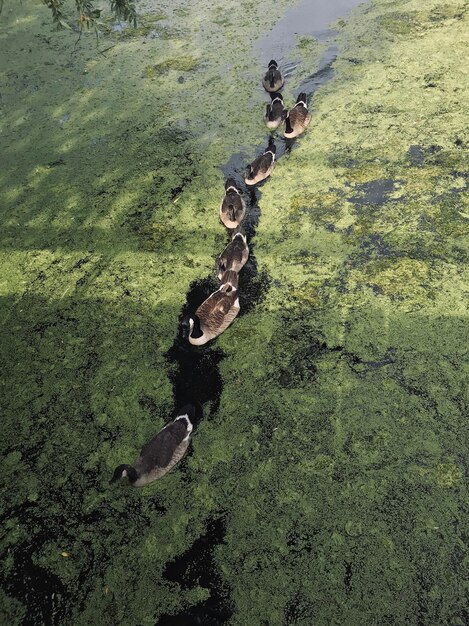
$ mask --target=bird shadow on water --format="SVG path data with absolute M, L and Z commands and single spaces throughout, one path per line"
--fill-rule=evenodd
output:
M 164 354 L 169 367 L 169 375 L 172 384 L 175 408 L 190 402 L 204 407 L 204 417 L 208 418 L 218 412 L 223 386 L 223 381 L 218 367 L 226 355 L 223 350 L 215 346 L 213 341 L 204 346 L 192 346 L 182 335 L 181 322 L 185 315 L 193 313 L 210 294 L 217 290 L 219 285 L 214 274 L 191 283 L 179 319 L 179 330 L 171 348 Z M 208 520 L 206 533 L 197 539 L 187 551 L 169 563 L 164 573 L 165 579 L 179 584 L 185 590 L 199 585 L 210 589 L 210 598 L 174 615 L 163 615 L 155 626 L 220 626 L 228 621 L 233 613 L 229 600 L 229 589 L 219 574 L 213 558 L 214 548 L 224 541 L 225 525 L 223 517 Z M 259 223 L 260 213 L 259 201 L 262 193 L 257 189 L 247 189 L 241 181 L 241 174 L 244 170 L 244 156 L 240 153 L 233 156 L 222 169 L 226 177 L 233 177 L 246 199 L 246 216 L 242 226 L 249 243 L 249 258 L 239 275 L 239 286 L 240 316 L 250 312 L 261 302 L 270 285 L 270 279 L 266 270 L 259 271 L 251 240 Z M 195 421 L 195 428 L 200 423 L 201 411 Z
M 210 597 L 206 600 L 195 605 L 176 615 L 163 615 L 155 626 L 220 626 L 228 621 L 234 612 L 229 602 L 229 588 L 219 574 L 213 559 L 213 552 L 217 545 L 223 542 L 223 538 L 225 534 L 225 523 L 223 517 L 209 519 L 206 532 L 194 542 L 192 546 L 177 559 L 168 564 L 164 572 L 165 579 L 174 583 L 178 583 L 182 589 L 189 589 L 199 586 L 210 590 Z
M 222 387 L 222 381 L 219 369 L 219 364 L 225 356 L 223 350 L 210 346 L 202 346 L 198 347 L 192 346 L 182 336 L 181 329 L 170 348 L 166 353 L 165 357 L 169 366 L 169 376 L 173 387 L 174 403 L 176 407 L 189 403 L 205 406 L 205 417 L 207 417 L 207 404 L 211 405 L 208 414 L 216 413 L 219 406 Z M 214 279 L 210 278 L 194 282 L 188 294 L 188 301 L 181 314 L 180 321 L 189 312 L 194 310 L 215 289 L 208 287 Z M 197 427 L 199 420 L 196 416 L 194 427 Z M 195 294 L 208 293 L 201 297 Z M 193 302 L 198 302 L 194 309 Z
M 174 406 L 178 407 L 188 403 L 203 405 L 209 405 L 209 411 L 205 410 L 206 416 L 218 412 L 223 383 L 218 366 L 225 356 L 223 350 L 215 346 L 213 341 L 203 346 L 194 346 L 182 337 L 181 321 L 188 313 L 193 313 L 202 302 L 218 289 L 219 283 L 214 274 L 192 282 L 186 295 L 186 300 L 179 317 L 178 333 L 171 347 L 164 356 L 169 366 L 170 379 L 173 386 Z M 250 312 L 262 299 L 269 287 L 271 281 L 265 269 L 259 273 L 257 261 L 253 252 L 253 244 L 249 243 L 250 255 L 239 276 L 239 286 L 240 316 Z M 261 193 L 253 189 L 244 193 L 247 199 L 247 215 L 242 225 L 249 241 L 254 236 L 260 215 L 259 201 Z M 234 165 L 235 161 L 230 160 L 229 164 Z M 239 167 L 233 168 L 236 174 Z

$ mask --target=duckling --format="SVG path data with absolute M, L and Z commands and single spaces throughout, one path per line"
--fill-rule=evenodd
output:
M 223 273 L 229 270 L 234 270 L 235 272 L 239 272 L 248 260 L 249 252 L 246 235 L 238 231 L 233 236 L 231 241 L 220 255 L 218 259 L 217 268 L 217 274 L 219 279 L 222 280 Z
M 185 316 L 182 323 L 183 336 L 193 345 L 202 345 L 213 339 L 226 330 L 236 317 L 239 312 L 240 308 L 237 290 L 237 276 L 236 272 L 229 271 L 224 274 L 222 279 L 227 281 L 222 283 L 218 290 L 210 295 L 197 309 L 194 314 Z M 232 275 L 236 273 L 236 279 Z M 232 287 L 235 283 L 236 288 Z
M 266 112 L 264 117 L 266 124 L 268 128 L 273 130 L 277 128 L 282 122 L 285 119 L 286 111 L 284 108 L 282 95 L 279 93 L 271 93 L 271 103 L 266 105 Z
M 219 213 L 220 219 L 225 226 L 230 229 L 233 229 L 240 225 L 240 224 L 244 218 L 246 210 L 246 205 L 234 180 L 230 178 L 225 182 L 225 195 L 221 203 Z
M 300 93 L 297 99 L 296 104 L 287 114 L 286 119 L 286 125 L 284 135 L 287 138 L 292 138 L 296 137 L 302 133 L 310 123 L 311 117 L 310 113 L 308 111 L 306 100 L 306 93 Z
M 133 466 L 125 464 L 119 465 L 115 470 L 109 483 L 113 483 L 127 476 L 132 485 L 139 487 L 146 485 L 162 477 L 176 465 L 186 453 L 193 428 L 191 420 L 195 415 L 195 406 L 187 405 L 180 409 L 176 418 L 162 429 L 156 436 L 143 446 L 138 458 Z
M 247 185 L 255 185 L 268 177 L 273 170 L 275 163 L 275 159 L 276 147 L 273 139 L 271 136 L 267 147 L 262 155 L 258 157 L 246 168 L 245 181 Z
M 265 89 L 269 92 L 277 92 L 282 88 L 284 83 L 284 79 L 279 70 L 277 62 L 275 60 L 271 60 L 268 66 L 268 70 L 266 73 L 262 82 Z

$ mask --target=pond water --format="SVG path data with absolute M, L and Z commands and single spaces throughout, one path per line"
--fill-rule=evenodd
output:
M 6 624 L 249 625 L 453 626 L 467 623 L 467 603 L 461 581 L 467 579 L 467 432 L 465 414 L 467 331 L 467 102 L 463 64 L 466 5 L 463 0 L 390 2 L 307 1 L 141 2 L 137 30 L 103 12 L 97 50 L 94 35 L 52 30 L 48 8 L 30 0 L 4 4 L 0 28 L 1 258 L 0 305 L 4 481 L 2 500 L 0 621 Z M 208 347 L 191 348 L 180 337 L 180 320 L 217 287 L 214 261 L 229 239 L 217 216 L 225 178 L 231 175 L 240 184 L 249 208 L 245 226 L 252 254 L 240 277 L 241 313 L 231 327 Z M 277 58 L 286 77 L 284 96 L 287 106 L 306 90 L 312 114 L 311 126 L 297 141 L 287 142 L 276 132 L 278 162 L 272 176 L 253 192 L 243 186 L 244 167 L 266 146 L 269 135 L 261 119 L 268 98 L 260 81 L 270 58 Z M 116 464 L 134 461 L 140 449 L 187 400 L 202 405 L 188 456 L 164 479 L 142 489 L 107 484 Z

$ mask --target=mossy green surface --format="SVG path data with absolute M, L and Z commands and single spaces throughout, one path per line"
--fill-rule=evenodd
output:
M 261 274 L 270 277 L 264 298 L 216 341 L 227 355 L 219 365 L 224 384 L 219 408 L 200 423 L 188 458 L 163 479 L 141 490 L 107 485 L 115 465 L 130 461 L 173 411 L 173 397 L 165 354 L 176 336 L 178 319 L 190 282 L 209 275 L 226 239 L 217 214 L 223 181 L 219 167 L 240 151 L 249 159 L 266 137 L 259 65 L 250 42 L 279 19 L 287 3 L 211 3 L 194 0 L 188 12 L 186 3 L 159 4 L 150 32 L 111 34 L 105 58 L 85 39 L 73 50 L 74 34 L 51 32 L 47 10 L 31 2 L 4 6 L 0 31 L 2 192 L 0 250 L 3 459 L 2 624 L 16 624 L 41 622 L 40 600 L 49 604 L 56 624 L 155 625 L 163 614 L 175 614 L 208 598 L 207 586 L 168 581 L 164 569 L 206 532 L 208 520 L 223 516 L 226 534 L 212 556 L 233 610 L 230 625 L 463 626 L 468 620 L 467 373 L 468 175 L 467 7 L 464 1 L 376 0 L 340 23 L 335 77 L 314 96 L 311 125 L 262 188 L 261 216 L 253 246 Z M 316 66 L 323 47 L 303 38 L 291 57 Z M 55 586 L 55 597 L 28 596 L 31 578 Z M 288 102 L 297 83 L 287 82 L 284 93 Z M 219 50 L 230 50 L 228 64 Z

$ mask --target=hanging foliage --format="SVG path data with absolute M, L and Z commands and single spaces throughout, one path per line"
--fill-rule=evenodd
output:
M 101 10 L 94 7 L 93 0 L 75 0 L 76 9 L 78 17 L 77 19 L 80 30 L 97 27 L 97 21 L 101 14 Z M 110 0 L 110 7 L 116 18 L 127 21 L 135 26 L 137 25 L 137 17 L 135 3 L 131 0 Z M 53 22 L 60 28 L 71 28 L 66 20 L 63 12 L 65 0 L 43 0 L 43 2 L 51 11 Z M 0 0 L 0 6 L 4 1 Z

